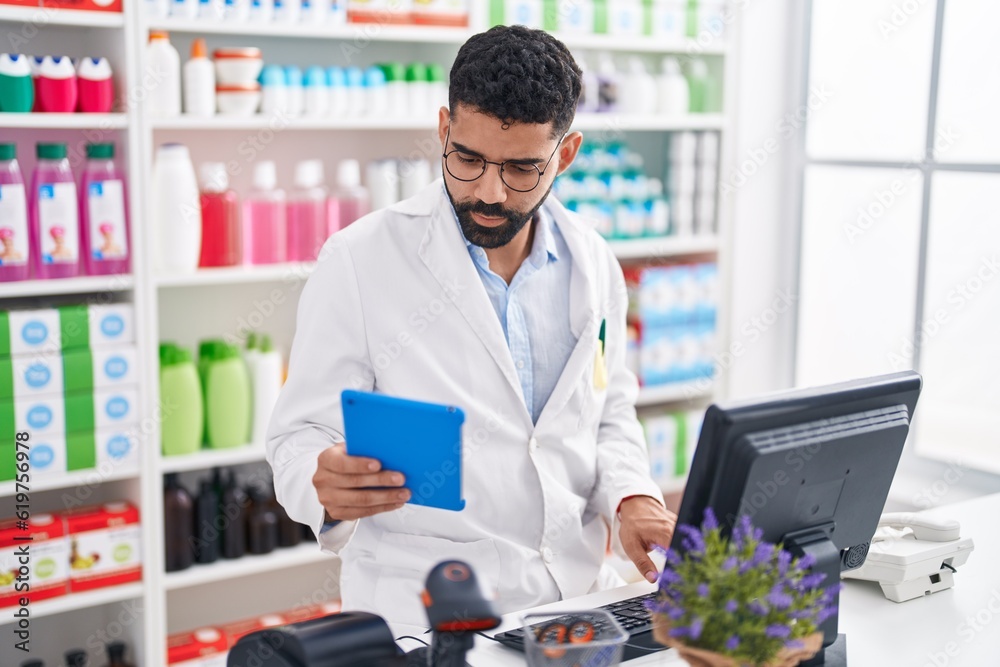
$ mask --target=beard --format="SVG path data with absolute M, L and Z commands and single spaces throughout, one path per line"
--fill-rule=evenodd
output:
M 497 203 L 487 204 L 481 201 L 457 202 L 445 183 L 445 189 L 454 208 L 464 235 L 471 244 L 487 249 L 500 248 L 510 243 L 513 239 L 535 215 L 549 195 L 554 184 L 550 184 L 549 188 L 534 207 L 526 212 L 508 209 Z M 504 218 L 505 222 L 493 227 L 482 226 L 472 218 L 473 213 L 495 218 Z

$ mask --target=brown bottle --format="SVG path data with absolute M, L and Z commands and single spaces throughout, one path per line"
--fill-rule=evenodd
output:
M 193 537 L 194 521 L 194 506 L 192 497 L 179 483 L 177 474 L 167 474 L 165 478 L 164 495 L 165 551 L 165 572 L 171 572 L 183 570 L 191 566 L 194 559 L 194 541 Z
M 43 661 L 38 659 L 33 659 L 22 662 L 20 667 L 44 667 Z
M 64 654 L 67 667 L 87 667 L 88 659 L 88 654 L 84 651 L 75 649 L 68 651 Z
M 243 489 L 237 483 L 235 475 L 231 470 L 221 496 L 220 511 L 224 527 L 221 548 L 221 557 L 227 559 L 240 558 L 246 554 L 247 546 L 247 515 L 250 505 L 250 501 Z
M 125 661 L 125 656 L 126 646 L 124 642 L 118 641 L 108 643 L 106 648 L 109 661 L 107 667 L 134 667 L 134 665 Z
M 271 508 L 275 513 L 278 523 L 278 546 L 284 548 L 293 547 L 299 544 L 302 540 L 302 533 L 301 526 L 289 516 L 280 503 L 276 500 L 276 496 L 273 490 L 273 479 L 269 495 L 269 503 Z
M 267 494 L 250 486 L 247 491 L 252 501 L 247 517 L 248 554 L 266 554 L 272 552 L 277 547 L 278 539 L 278 519 L 270 504 Z

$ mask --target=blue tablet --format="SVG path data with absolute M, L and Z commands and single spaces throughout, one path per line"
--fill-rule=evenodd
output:
M 401 472 L 405 477 L 405 487 L 412 491 L 409 503 L 455 511 L 463 510 L 465 503 L 462 494 L 462 446 L 461 427 L 464 421 L 464 412 L 457 407 L 409 400 L 374 393 L 346 390 L 340 395 L 345 427 L 346 450 L 349 455 L 373 458 L 381 461 L 382 469 Z

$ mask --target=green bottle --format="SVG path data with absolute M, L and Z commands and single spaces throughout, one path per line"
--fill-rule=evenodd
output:
M 237 346 L 219 342 L 211 351 L 213 357 L 203 365 L 206 421 L 206 444 L 212 448 L 224 448 L 244 445 L 249 442 L 252 413 L 252 402 L 251 385 L 247 367 Z
M 160 393 L 162 408 L 161 440 L 163 455 L 168 456 L 194 453 L 201 448 L 204 418 L 204 409 L 198 374 L 190 350 L 168 343 L 160 345 Z

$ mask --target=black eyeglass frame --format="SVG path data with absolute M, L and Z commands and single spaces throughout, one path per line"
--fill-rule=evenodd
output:
M 445 169 L 449 175 L 461 182 L 474 182 L 484 175 L 489 165 L 494 165 L 498 166 L 501 180 L 506 188 L 516 192 L 526 193 L 537 189 L 551 161 L 569 133 L 567 132 L 560 139 L 543 168 L 539 169 L 537 164 L 530 163 L 526 164 L 518 160 L 509 160 L 501 162 L 488 161 L 481 155 L 474 156 L 483 162 L 482 170 L 479 175 L 471 179 L 461 178 L 455 175 L 448 166 L 448 157 L 455 153 L 464 153 L 468 155 L 474 155 L 456 148 L 450 151 L 445 151 L 442 155 Z M 509 163 L 518 163 L 517 166 L 522 167 L 531 166 L 537 173 L 537 179 L 535 185 L 528 189 L 524 190 L 510 186 L 504 178 L 504 167 Z M 445 149 L 450 142 L 450 124 L 447 131 Z

